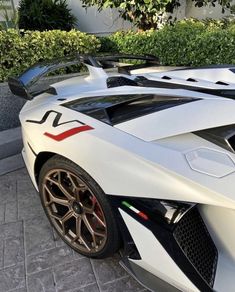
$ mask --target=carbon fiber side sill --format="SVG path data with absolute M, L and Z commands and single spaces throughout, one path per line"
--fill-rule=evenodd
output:
M 155 276 L 151 273 L 142 268 L 133 262 L 131 262 L 126 258 L 122 258 L 120 262 L 120 265 L 138 282 L 143 286 L 149 290 L 153 292 L 161 291 L 162 292 L 181 292 L 177 288 L 168 283 L 161 279 Z

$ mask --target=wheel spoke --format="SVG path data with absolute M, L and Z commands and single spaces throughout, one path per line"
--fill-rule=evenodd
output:
M 70 210 L 71 211 L 69 211 L 62 217 L 61 221 L 64 223 L 69 219 L 72 217 L 73 217 L 74 213 L 74 212 Z
M 73 211 L 70 211 L 66 213 L 61 220 L 62 229 L 63 233 L 63 235 L 66 235 L 67 233 L 65 224 L 67 220 L 68 220 L 73 217 Z
M 80 239 L 81 243 L 85 246 L 88 251 L 91 251 L 91 249 L 85 239 L 82 238 L 84 237 L 80 237 Z
M 82 223 L 81 217 L 80 217 L 76 219 L 76 233 L 78 238 L 82 237 L 81 236 L 81 221 Z
M 98 220 L 101 225 L 106 228 L 106 225 L 104 221 L 94 212 L 93 213 L 94 217 Z
M 72 201 L 75 200 L 74 196 L 72 196 L 66 188 L 61 184 L 59 186 L 60 189 L 67 198 L 67 199 Z
M 56 172 L 58 176 L 58 180 L 57 178 L 59 184 L 61 184 L 61 171 L 57 170 L 59 171 Z
M 104 238 L 106 235 L 107 234 L 103 233 L 95 231 L 94 233 L 96 236 Z
M 90 208 L 83 206 L 83 210 L 85 214 L 89 214 L 93 215 L 94 212 L 93 209 L 94 208 Z
M 81 223 L 82 221 L 81 217 L 77 217 L 79 218 L 76 218 L 76 235 L 72 240 L 72 242 L 74 242 L 81 238 Z
M 85 214 L 83 217 L 83 221 L 85 224 L 92 237 L 93 242 L 91 243 L 93 243 L 93 247 L 96 247 L 97 243 L 96 241 L 95 232 L 92 227 L 89 221 L 86 216 Z
M 83 218 L 83 221 L 85 224 L 87 228 L 91 234 L 94 234 L 94 231 L 89 221 L 90 220 L 88 220 L 86 215 L 83 215 L 82 220 Z
M 73 191 L 74 190 L 78 187 L 77 186 L 74 179 L 73 180 L 73 176 L 69 173 L 67 173 L 67 176 L 71 183 L 73 187 Z
M 55 219 L 61 223 L 62 217 L 59 215 L 53 212 L 52 213 L 51 211 L 50 216 Z
M 54 179 L 53 179 L 49 177 L 47 177 L 47 181 L 51 182 L 51 183 L 56 185 L 59 186 L 59 182 Z
M 46 184 L 44 185 L 46 186 L 44 186 L 50 198 L 50 201 L 46 203 L 46 206 L 51 205 L 49 204 L 55 203 L 65 206 L 69 207 L 67 206 L 69 206 L 69 201 L 64 199 L 62 199 L 58 197 L 50 190 Z

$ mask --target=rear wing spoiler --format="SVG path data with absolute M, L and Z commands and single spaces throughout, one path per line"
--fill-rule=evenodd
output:
M 28 100 L 32 100 L 32 99 L 41 92 L 36 92 L 32 91 L 32 86 L 36 84 L 41 78 L 50 73 L 59 69 L 68 67 L 74 65 L 84 64 L 88 67 L 91 66 L 96 68 L 100 68 L 104 69 L 117 67 L 120 73 L 130 74 L 130 70 L 140 68 L 159 65 L 159 60 L 156 56 L 149 55 L 144 56 L 130 55 L 98 56 L 79 55 L 75 56 L 66 57 L 54 60 L 46 61 L 36 64 L 31 67 L 24 72 L 18 77 L 9 77 L 8 82 L 9 87 L 12 93 L 17 96 L 21 97 Z M 118 62 L 121 60 L 138 60 L 145 61 L 145 64 L 128 65 Z

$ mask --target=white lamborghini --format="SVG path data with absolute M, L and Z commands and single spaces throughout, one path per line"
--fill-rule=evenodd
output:
M 158 69 L 158 59 L 152 56 L 120 56 L 107 57 L 79 56 L 37 64 L 25 72 L 18 78 L 9 78 L 9 85 L 13 94 L 28 99 L 20 114 L 24 144 L 23 157 L 34 186 L 39 192 L 42 204 L 52 225 L 65 242 L 81 254 L 95 258 L 108 257 L 123 246 L 121 265 L 151 291 L 220 291 L 233 292 L 235 288 L 235 126 L 235 66 L 215 66 L 204 68 Z M 90 75 L 74 77 L 47 87 L 42 92 L 36 92 L 31 89 L 43 75 L 60 68 L 81 63 L 87 66 Z M 119 62 L 125 59 L 141 60 L 141 64 L 130 66 Z M 119 70 L 105 70 L 117 66 Z

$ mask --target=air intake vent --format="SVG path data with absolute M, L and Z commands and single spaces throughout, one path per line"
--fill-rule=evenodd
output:
M 233 124 L 229 125 L 220 127 L 203 130 L 194 132 L 194 134 L 195 134 L 219 146 L 229 151 L 234 152 L 235 152 L 235 124 Z
M 187 103 L 197 101 L 200 99 L 175 96 L 164 96 L 153 94 L 124 94 L 122 95 L 98 96 L 84 98 L 76 100 L 63 104 L 63 106 L 67 107 L 85 114 L 111 125 L 117 124 L 146 115 L 177 106 L 181 106 Z M 115 79 L 111 81 L 120 83 L 127 81 L 124 79 Z M 134 81 L 127 79 L 130 85 L 135 82 Z
M 184 253 L 195 268 L 201 276 L 207 283 L 211 287 L 213 287 L 215 276 L 217 264 L 218 254 L 216 247 L 197 209 L 198 208 L 193 208 L 181 219 L 176 228 L 174 232 L 174 236 L 178 244 Z
M 171 77 L 167 76 L 162 76 L 161 79 L 169 80 L 173 79 Z
M 229 138 L 228 139 L 228 143 L 235 153 L 235 135 L 233 135 Z
M 194 82 L 198 82 L 198 81 L 192 78 L 188 78 L 186 81 Z
M 228 86 L 229 84 L 221 81 L 217 81 L 215 84 Z

